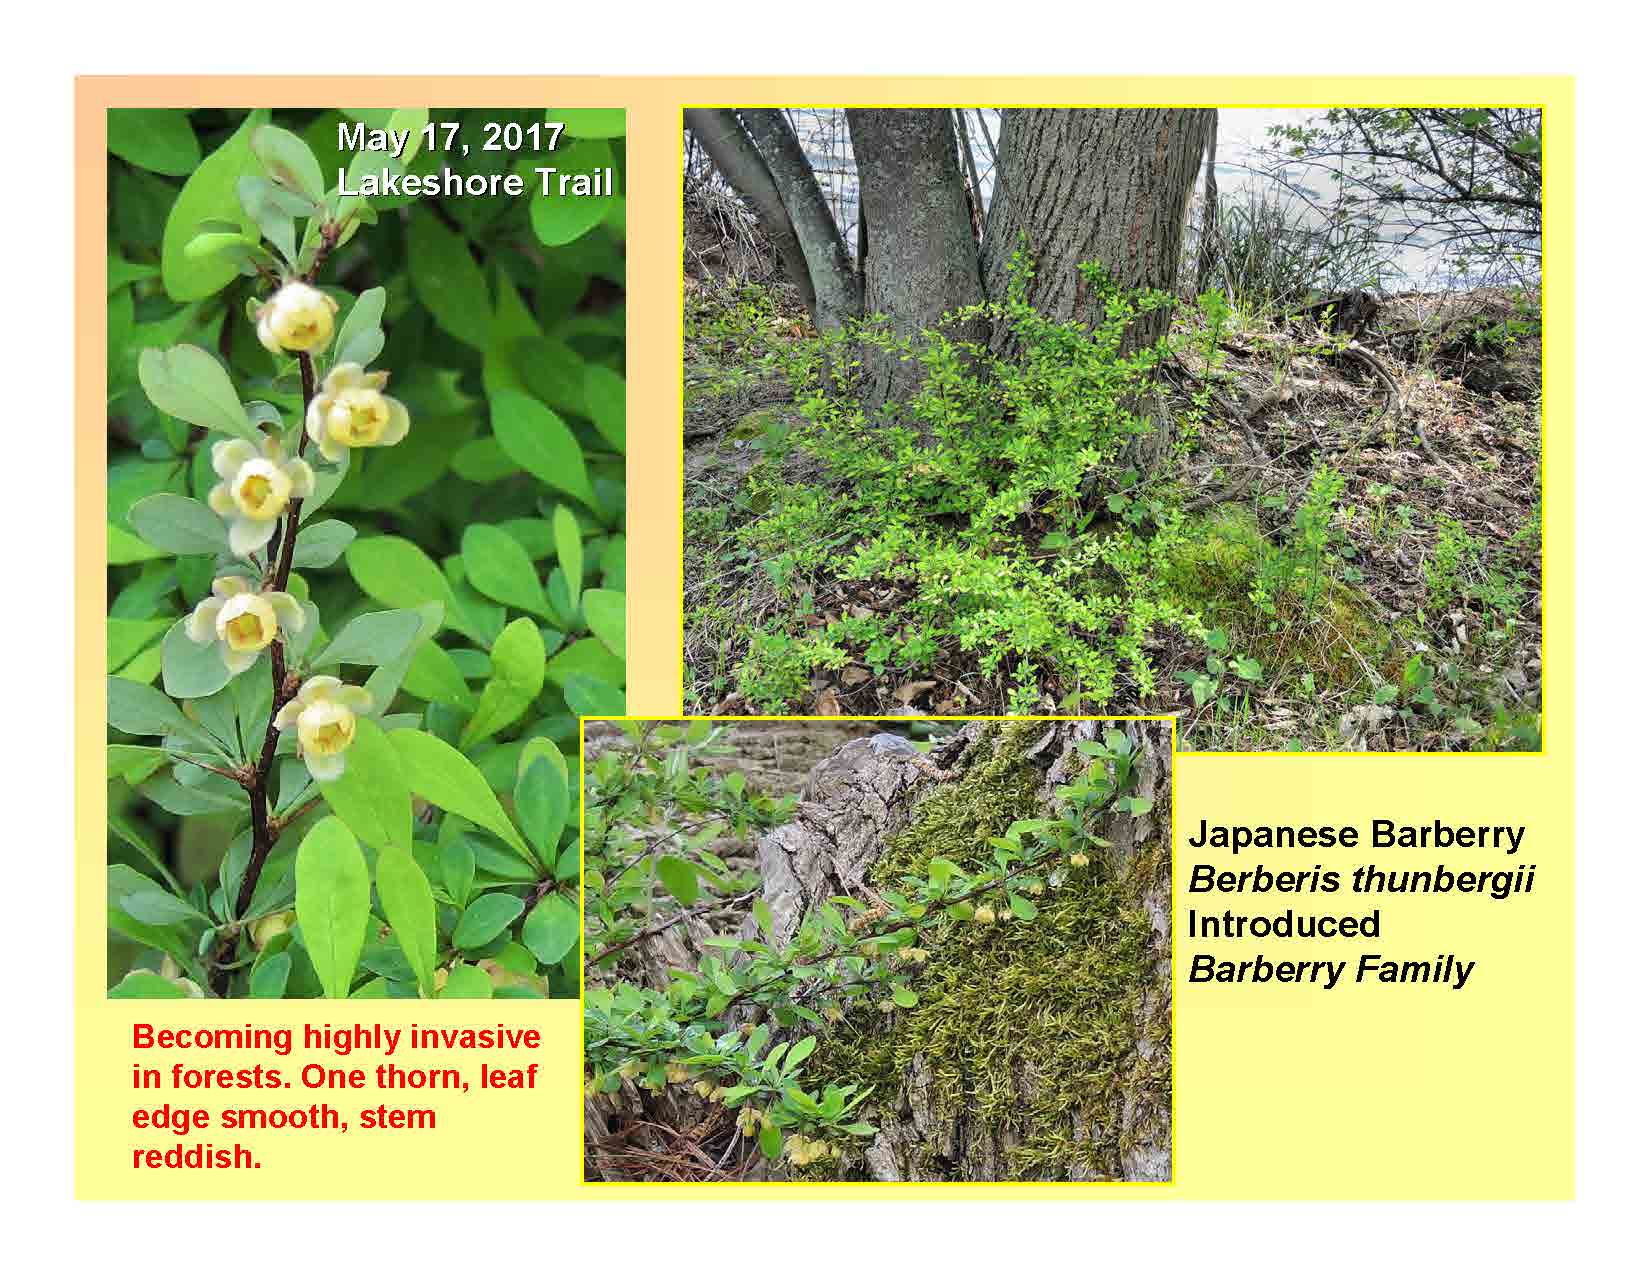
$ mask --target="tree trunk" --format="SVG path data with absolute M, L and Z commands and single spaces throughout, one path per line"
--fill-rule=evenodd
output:
M 1051 319 L 1094 321 L 1097 295 L 1078 275 L 1078 263 L 1099 261 L 1115 285 L 1125 290 L 1152 289 L 1172 291 L 1177 281 L 1187 204 L 1213 112 L 1205 109 L 1035 109 L 1005 110 L 999 140 L 999 183 L 991 210 L 984 255 L 988 293 L 997 298 L 1007 289 L 1009 261 L 1024 230 L 1036 268 L 1029 300 Z M 1168 330 L 1169 314 L 1161 310 L 1135 324 L 1124 353 L 1149 345 Z
M 1207 288 L 1217 263 L 1220 233 L 1220 210 L 1215 158 L 1218 138 L 1218 111 L 1211 111 L 1205 148 L 1203 206 L 1195 283 L 1195 293 L 1202 294 Z
M 817 319 L 818 302 L 808 261 L 777 186 L 764 159 L 731 110 L 690 108 L 683 111 L 684 121 L 722 175 L 752 208 L 783 262 L 788 277 L 796 285 L 811 314 Z
M 971 723 L 923 756 L 904 737 L 881 733 L 839 746 L 809 773 L 794 820 L 760 840 L 757 865 L 777 944 L 794 937 L 808 911 L 836 894 L 862 898 L 940 854 L 975 870 L 991 861 L 989 841 L 1016 820 L 1054 817 L 1063 803 L 1056 793 L 1092 763 L 1077 746 L 1120 728 L 1137 748 L 1137 794 L 1153 800 L 1146 815 L 1109 814 L 1098 833 L 1110 846 L 1052 877 L 1035 920 L 953 924 L 926 942 L 932 952 L 909 980 L 920 1001 L 908 1011 L 863 1007 L 834 1029 L 807 1028 L 820 1038 L 810 1083 L 849 1082 L 873 1089 L 862 1117 L 878 1129 L 874 1137 L 845 1147 L 823 1177 L 889 1181 L 1096 1180 L 1164 1181 L 1170 1176 L 1170 733 L 1161 721 Z M 587 1161 L 594 1175 L 622 1180 L 634 1162 L 681 1164 L 684 1178 L 786 1178 L 786 1161 L 767 1161 L 735 1132 L 731 1114 L 679 1087 L 654 1095 L 627 1087 L 620 1095 L 587 1104 Z M 698 960 L 697 933 L 670 959 L 679 969 Z M 669 1142 L 632 1159 L 635 1132 Z M 759 935 L 753 918 L 740 929 L 742 939 Z M 825 1165 L 800 1173 L 817 1179 Z
M 781 199 L 806 261 L 817 302 L 813 312 L 816 326 L 822 331 L 837 328 L 861 314 L 861 281 L 820 186 L 788 120 L 777 108 L 741 109 L 738 114 L 760 152 Z
M 1034 109 L 1004 110 L 999 140 L 999 178 L 987 230 L 984 258 L 988 293 L 1002 297 L 1009 283 L 1009 263 L 1024 234 L 1035 268 L 1028 300 L 1050 319 L 1095 322 L 1104 296 L 1077 272 L 1080 263 L 1099 262 L 1117 289 L 1174 291 L 1177 282 L 1187 205 L 1214 110 L 1203 109 Z M 1131 441 L 1127 463 L 1149 473 L 1166 451 L 1174 433 L 1166 413 L 1148 402 L 1137 409 L 1158 419 L 1159 428 Z M 1165 307 L 1138 318 L 1125 335 L 1121 352 L 1126 356 L 1152 344 L 1168 332 L 1171 312 Z M 999 322 L 990 336 L 994 350 L 1006 351 L 1013 345 L 1010 330 Z
M 865 313 L 887 315 L 896 334 L 907 337 L 932 326 L 947 312 L 983 300 L 982 285 L 949 113 L 942 109 L 849 108 L 846 112 L 859 180 L 860 216 L 866 233 Z M 873 407 L 908 393 L 920 380 L 920 365 L 867 352 L 867 400 Z

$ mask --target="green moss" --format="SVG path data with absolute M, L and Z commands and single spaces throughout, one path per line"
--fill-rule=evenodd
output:
M 1307 614 L 1302 597 L 1287 594 L 1276 601 L 1276 616 L 1261 611 L 1250 598 L 1250 590 L 1270 549 L 1250 508 L 1229 503 L 1191 522 L 1186 540 L 1172 553 L 1165 577 L 1176 602 L 1199 615 L 1206 627 L 1226 630 L 1234 651 L 1259 659 L 1268 675 L 1311 673 L 1320 690 L 1367 689 L 1369 667 L 1379 668 L 1389 680 L 1396 677 L 1403 658 L 1390 628 L 1377 621 L 1378 608 L 1368 596 L 1338 578 L 1325 578 L 1320 584 L 1315 608 Z
M 1158 988 L 1152 930 L 1143 900 L 1154 881 L 1167 878 L 1166 848 L 1134 857 L 1123 873 L 1101 854 L 1037 898 L 1040 913 L 1034 921 L 947 922 L 928 943 L 930 958 L 911 982 L 921 1001 L 915 1008 L 890 1014 L 864 1007 L 825 1040 L 818 1071 L 873 1090 L 871 1123 L 888 1114 L 874 1109 L 893 1101 L 907 1069 L 920 1054 L 933 1076 L 929 1096 L 940 1128 L 990 1128 L 1009 1151 L 1009 1172 L 1020 1178 L 1063 1176 L 1075 1165 L 1106 1178 L 1120 1176 L 1126 1143 L 1122 1115 L 1127 1097 L 1166 1107 L 1170 1089 L 1167 996 L 1150 1029 L 1162 1045 L 1148 1062 L 1138 1048 L 1140 1014 Z M 991 864 L 989 839 L 1015 820 L 1039 816 L 1039 773 L 1022 759 L 1046 723 L 1018 722 L 999 726 L 978 746 L 963 778 L 924 801 L 907 830 L 895 838 L 875 874 L 880 884 L 894 885 L 902 875 L 924 873 L 927 860 L 938 853 L 974 871 Z M 944 1135 L 918 1154 L 944 1174 Z

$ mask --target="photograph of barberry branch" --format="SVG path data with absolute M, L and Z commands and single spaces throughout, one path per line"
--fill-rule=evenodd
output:
M 578 993 L 577 719 L 625 709 L 625 112 L 539 107 L 519 110 L 113 110 L 108 112 L 108 987 L 113 998 L 548 998 Z M 545 188 L 546 167 L 569 179 Z
M 585 1172 L 587 1181 L 1159 1182 L 1171 1178 L 1172 1044 L 1170 964 L 1172 724 L 1167 720 L 731 719 L 587 721 L 584 752 L 584 966 Z
M 1328 107 L 1285 108 L 691 108 L 684 113 L 684 675 L 687 712 L 883 715 L 1174 714 L 1179 748 L 1196 751 L 1539 751 L 1542 746 L 1542 112 L 1531 107 Z

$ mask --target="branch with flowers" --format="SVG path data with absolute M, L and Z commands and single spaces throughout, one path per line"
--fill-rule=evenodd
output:
M 392 208 L 327 185 L 309 141 L 254 111 L 178 192 L 174 221 L 227 196 L 161 264 L 168 296 L 239 291 L 243 303 L 197 302 L 160 327 L 189 334 L 207 316 L 217 340 L 143 345 L 134 359 L 137 387 L 161 429 L 143 454 L 182 456 L 199 499 L 171 487 L 139 496 L 111 524 L 111 559 L 146 563 L 112 604 L 109 695 L 112 848 L 109 884 L 110 933 L 144 953 L 110 989 L 113 996 L 535 996 L 571 994 L 577 983 L 576 837 L 565 748 L 575 699 L 622 703 L 623 594 L 582 585 L 590 572 L 622 584 L 622 495 L 595 486 L 577 449 L 552 474 L 581 504 L 577 511 L 544 485 L 546 440 L 525 436 L 522 422 L 578 437 L 543 403 L 510 389 L 488 402 L 495 432 L 524 456 L 516 489 L 500 506 L 546 510 L 544 518 L 464 526 L 462 555 L 437 567 L 413 541 L 317 515 L 334 502 L 370 512 L 411 487 L 405 469 L 427 488 L 453 460 L 454 406 L 467 403 L 456 374 L 422 375 L 409 398 L 388 391 L 386 312 L 418 320 L 394 281 L 353 291 L 340 282 L 382 262 L 386 235 L 363 257 L 359 242 Z M 180 828 L 228 825 L 228 844 L 214 876 L 187 873 L 161 844 L 134 797 Z M 430 214 L 395 212 L 403 269 L 418 279 L 427 259 L 410 253 Z M 536 320 L 506 283 L 492 324 L 530 334 Z M 126 651 L 120 614 L 128 597 L 147 608 L 142 649 Z M 529 209 L 498 205 L 498 233 L 516 237 Z M 376 164 L 413 164 L 417 140 L 398 153 L 364 152 Z M 454 288 L 482 281 L 466 304 L 494 306 L 483 276 L 464 276 Z M 428 113 L 395 112 L 416 140 Z M 426 254 L 463 276 L 445 241 Z M 183 595 L 185 612 L 166 620 L 169 591 Z M 535 562 L 549 554 L 557 564 L 546 581 Z M 349 589 L 325 574 L 347 564 Z

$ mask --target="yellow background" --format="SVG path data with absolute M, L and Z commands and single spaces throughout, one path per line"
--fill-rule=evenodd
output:
M 758 78 L 84 78 L 77 86 L 76 698 L 76 1173 L 78 1194 L 91 1198 L 555 1198 L 573 1196 L 993 1196 L 1077 1198 L 1393 1198 L 1568 1197 L 1574 1188 L 1574 88 L 1569 78 Z M 1546 107 L 1545 753 L 1520 757 L 1184 756 L 1175 767 L 1179 837 L 1205 818 L 1220 823 L 1423 822 L 1528 824 L 1521 862 L 1539 863 L 1537 893 L 1501 904 L 1471 898 L 1386 905 L 1384 950 L 1411 959 L 1451 950 L 1480 963 L 1466 989 L 1176 987 L 1175 1182 L 1166 1185 L 756 1186 L 582 1186 L 578 1011 L 574 1002 L 308 1003 L 109 1002 L 104 995 L 104 421 L 105 109 L 112 106 L 625 106 L 628 110 L 629 624 L 631 713 L 669 715 L 680 710 L 679 108 L 701 103 L 1312 105 L 1434 103 L 1542 104 Z M 259 1171 L 132 1171 L 130 1110 L 156 1096 L 131 1090 L 131 1024 L 492 1023 L 543 1027 L 545 1076 L 536 1092 L 407 1100 L 440 1111 L 436 1133 L 268 1134 L 249 1139 L 265 1166 Z M 1284 856 L 1248 852 L 1230 865 L 1289 866 Z M 473 1070 L 478 1059 L 430 1054 L 418 1062 Z M 1479 866 L 1494 857 L 1452 851 L 1451 866 Z M 1196 856 L 1178 846 L 1177 884 Z M 1236 957 L 1249 945 L 1221 944 L 1201 949 Z M 1338 851 L 1343 868 L 1374 856 Z M 180 1060 L 206 1066 L 214 1057 L 192 1051 Z M 328 1099 L 353 1116 L 347 1095 Z

